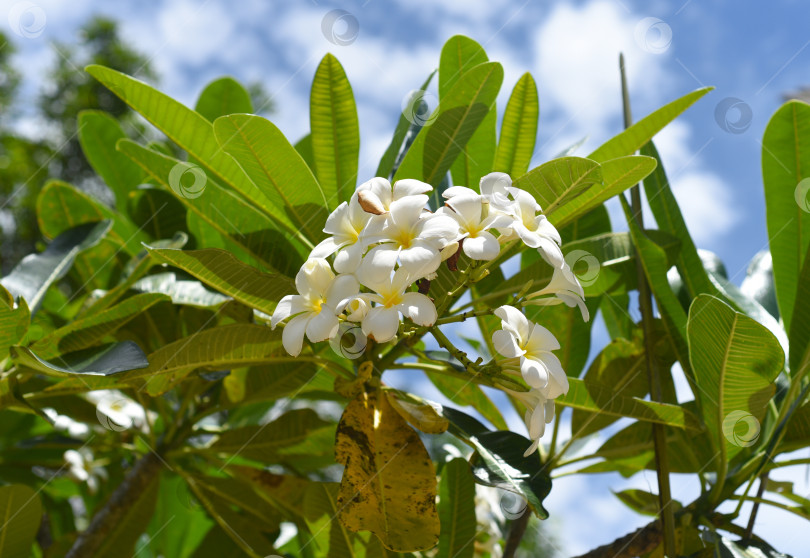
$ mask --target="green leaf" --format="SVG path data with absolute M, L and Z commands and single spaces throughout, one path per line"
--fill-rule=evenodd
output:
M 550 220 L 559 228 L 563 227 L 600 205 L 611 197 L 615 196 L 639 182 L 653 171 L 656 165 L 656 161 L 650 157 L 640 156 L 627 156 L 619 158 L 601 162 L 601 168 L 603 184 L 593 186 L 552 212 L 545 212 Z
M 493 171 L 504 172 L 513 177 L 521 177 L 527 172 L 533 154 L 536 141 L 539 115 L 539 103 L 536 83 L 528 71 L 520 78 L 512 92 L 504 112 L 500 138 L 495 155 L 493 166 Z
M 448 399 L 459 406 L 470 406 L 477 411 L 496 428 L 507 431 L 508 427 L 500 411 L 479 385 L 460 378 L 433 372 L 426 372 L 427 376 L 438 390 Z M 438 351 L 430 351 L 430 356 L 439 360 Z M 441 360 L 447 360 L 449 353 Z
M 734 310 L 718 298 L 708 295 L 700 295 L 693 301 L 689 312 L 688 335 L 690 360 L 698 389 L 695 395 L 701 403 L 701 412 L 715 449 L 720 452 L 719 463 L 726 463 L 743 448 L 754 444 L 759 431 L 759 425 L 764 418 L 768 401 L 774 394 L 774 381 L 784 365 L 784 354 L 776 338 L 763 326 L 747 316 Z
M 659 510 L 659 496 L 650 492 L 638 489 L 627 489 L 619 492 L 614 492 L 614 495 L 632 510 L 640 514 L 654 516 L 658 514 Z M 678 502 L 673 501 L 673 505 Z
M 2 297 L 0 304 L 0 359 L 5 360 L 9 355 L 9 348 L 23 340 L 29 328 L 31 315 L 24 298 L 20 299 L 16 307 L 10 293 L 5 289 L 0 286 L 0 297 Z
M 80 319 L 75 320 L 40 339 L 30 346 L 31 351 L 36 354 L 39 359 L 51 359 L 59 355 L 73 352 L 90 347 L 112 334 L 138 314 L 144 311 L 160 301 L 169 300 L 165 295 L 157 294 L 140 294 L 129 298 L 119 304 L 99 313 Z
M 67 230 L 54 239 L 42 253 L 28 255 L 5 277 L 0 280 L 0 284 L 16 297 L 24 297 L 33 315 L 38 310 L 49 286 L 66 274 L 79 253 L 96 245 L 106 234 L 112 225 L 109 220 L 95 223 L 87 223 Z
M 36 492 L 27 486 L 19 484 L 0 486 L 0 509 L 3 513 L 0 517 L 0 555 L 4 558 L 28 558 L 32 552 L 32 548 L 42 517 L 41 501 Z
M 346 529 L 341 522 L 335 519 L 340 511 L 337 505 L 339 483 L 312 482 L 306 489 L 304 500 L 304 515 L 315 546 L 318 550 L 318 556 L 333 558 L 359 558 L 366 555 L 362 540 L 357 535 Z
M 703 293 L 708 294 L 716 294 L 716 289 L 709 278 L 684 220 L 676 199 L 672 191 L 657 150 L 653 142 L 649 142 L 641 148 L 640 154 L 655 158 L 658 163 L 654 171 L 643 180 L 645 194 L 659 229 L 669 232 L 679 238 L 681 247 L 677 262 L 677 268 L 691 298 Z
M 587 157 L 600 162 L 633 154 L 649 141 L 662 129 L 699 99 L 714 88 L 705 87 L 694 91 L 662 107 L 640 120 L 606 142 Z
M 313 155 L 317 178 L 322 187 L 329 210 L 333 209 L 343 201 L 348 201 L 356 189 L 360 139 L 357 112 L 351 86 L 339 61 L 331 54 L 327 54 L 322 60 L 318 67 L 313 81 L 310 100 L 310 120 Z
M 232 156 L 273 205 L 275 216 L 294 229 L 300 230 L 314 244 L 324 236 L 322 230 L 329 212 L 326 198 L 323 191 L 305 162 L 279 129 L 269 121 L 259 116 L 241 115 L 222 116 L 214 122 L 214 130 L 221 147 Z
M 45 360 L 32 352 L 29 348 L 16 346 L 11 348 L 11 355 L 13 360 L 22 365 L 47 375 L 55 377 L 66 377 L 75 375 L 88 376 L 109 376 L 130 370 L 144 369 L 149 365 L 146 356 L 136 343 L 129 341 L 124 341 L 83 350 L 62 356 L 57 364 Z
M 195 280 L 187 280 L 179 279 L 175 273 L 167 272 L 149 275 L 131 284 L 131 289 L 144 293 L 167 295 L 174 304 L 194 306 L 202 308 L 218 308 L 230 300 L 227 296 L 205 288 L 203 284 Z
M 787 424 L 782 441 L 779 447 L 779 452 L 788 452 L 804 448 L 810 446 L 810 403 L 806 403 L 797 409 Z
M 588 382 L 575 378 L 569 378 L 569 392 L 555 400 L 558 404 L 594 413 L 604 413 L 611 416 L 632 418 L 638 420 L 663 424 L 679 428 L 698 429 L 698 422 L 694 415 L 681 406 L 650 401 L 634 397 L 629 397 L 615 394 L 613 386 Z
M 445 464 L 442 472 L 439 493 L 439 515 L 441 523 L 441 530 L 437 558 L 472 558 L 475 550 L 476 525 L 475 502 L 475 486 L 469 463 L 465 459 L 457 458 Z
M 521 435 L 508 431 L 490 431 L 476 419 L 458 410 L 445 406 L 441 412 L 451 423 L 450 432 L 476 450 L 471 461 L 473 475 L 477 483 L 489 486 L 494 486 L 513 493 L 521 497 L 542 520 L 548 517 L 548 513 L 541 503 L 551 491 L 551 478 L 534 453 L 527 457 L 523 455 L 526 449 L 531 445 L 531 441 Z
M 137 493 L 135 501 L 127 501 L 119 522 L 113 524 L 111 529 L 107 532 L 101 544 L 93 555 L 101 558 L 119 558 L 123 555 L 133 555 L 136 542 L 147 528 L 154 513 L 157 502 L 159 490 L 159 476 L 155 476 L 154 480 L 146 485 L 144 490 Z
M 310 170 L 314 173 L 315 166 L 314 165 L 314 155 L 312 149 L 312 139 L 309 133 L 294 145 L 294 148 L 305 162 Z
M 91 166 L 111 189 L 115 197 L 116 207 L 122 214 L 126 213 L 127 200 L 130 192 L 143 182 L 144 174 L 142 170 L 130 160 L 115 150 L 116 142 L 126 136 L 117 120 L 105 112 L 93 110 L 87 110 L 79 113 L 78 122 L 78 134 L 80 143 L 85 156 Z
M 452 184 L 463 184 L 474 188 L 479 182 L 482 176 L 491 171 L 496 141 L 496 114 L 493 106 L 471 137 L 451 166 Z M 463 75 L 478 64 L 488 62 L 488 58 L 483 48 L 476 41 L 461 35 L 456 35 L 448 40 L 442 48 L 439 70 L 439 96 L 441 102 Z
M 331 444 L 321 444 L 325 440 L 332 440 L 334 436 L 334 424 L 323 420 L 311 409 L 297 409 L 285 413 L 271 422 L 260 426 L 250 426 L 227 430 L 211 445 L 209 451 L 255 460 L 265 463 L 273 463 L 299 455 L 324 455 L 332 451 Z
M 797 381 L 810 371 L 810 257 L 806 256 L 799 276 L 798 289 L 794 305 L 794 313 L 789 332 L 790 337 L 789 360 L 790 368 L 794 375 L 793 381 Z
M 254 204 L 224 189 L 209 176 L 200 195 L 191 198 L 183 195 L 177 195 L 177 199 L 183 203 L 189 212 L 197 215 L 226 239 L 228 243 L 228 249 L 232 245 L 254 257 L 267 268 L 274 269 L 292 276 L 300 269 L 306 251 L 301 245 L 292 243 L 289 236 L 276 228 L 273 221 L 255 208 Z M 169 183 L 168 176 L 180 161 L 148 149 L 128 140 L 119 141 L 118 148 L 141 166 L 168 191 L 174 191 Z
M 599 164 L 594 161 L 578 157 L 564 157 L 549 161 L 531 170 L 514 181 L 514 186 L 525 190 L 532 194 L 541 206 L 546 214 L 550 214 L 571 200 L 582 194 L 593 186 L 602 184 L 602 172 Z
M 171 238 L 176 234 L 190 232 L 187 223 L 187 211 L 183 204 L 172 194 L 158 187 L 150 185 L 143 185 L 131 194 L 128 206 L 129 217 L 135 225 L 152 239 Z M 142 249 L 141 244 L 145 239 L 138 243 L 138 250 Z
M 155 126 L 192 157 L 203 165 L 212 178 L 230 186 L 242 196 L 268 215 L 273 214 L 273 205 L 249 179 L 230 156 L 221 149 L 214 135 L 213 126 L 201 115 L 146 84 L 122 73 L 99 65 L 91 65 L 85 69 L 89 73 Z M 168 172 L 162 175 L 163 180 L 168 179 Z
M 453 163 L 494 104 L 503 79 L 503 70 L 500 64 L 493 62 L 487 62 L 476 66 L 465 72 L 443 99 L 428 120 L 430 124 L 424 127 L 419 133 L 403 159 L 393 179 L 410 178 L 420 179 L 437 187 Z
M 773 259 L 773 273 L 779 310 L 786 329 L 790 333 L 800 271 L 810 244 L 810 203 L 808 196 L 810 189 L 810 170 L 810 120 L 810 105 L 794 100 L 783 105 L 771 118 L 765 130 L 762 143 L 762 169 L 765 192 L 766 212 L 770 251 Z
M 150 253 L 159 261 L 170 264 L 185 271 L 218 291 L 266 314 L 272 315 L 277 303 L 284 295 L 296 293 L 293 281 L 288 277 L 275 273 L 264 273 L 251 266 L 241 263 L 226 251 L 215 249 L 185 251 L 169 249 L 149 249 Z
M 205 87 L 197 101 L 195 111 L 211 122 L 221 116 L 238 113 L 253 113 L 253 105 L 249 94 L 242 85 L 232 78 L 226 76 L 214 80 Z
M 433 70 L 419 89 L 411 93 L 411 95 L 406 104 L 406 108 L 401 114 L 396 127 L 391 141 L 381 159 L 376 172 L 376 176 L 383 177 L 389 177 L 393 171 L 395 163 L 400 152 L 409 130 L 415 125 L 419 123 L 420 119 L 413 116 L 422 108 L 424 93 L 437 71 Z

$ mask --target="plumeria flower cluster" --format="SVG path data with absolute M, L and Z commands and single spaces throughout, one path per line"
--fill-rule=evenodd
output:
M 295 278 L 297 294 L 283 297 L 270 319 L 273 329 L 283 321 L 282 345 L 291 356 L 299 356 L 305 338 L 314 343 L 336 338 L 342 322 L 356 322 L 367 337 L 381 343 L 395 339 L 403 317 L 420 326 L 434 326 L 438 317 L 434 302 L 419 287 L 434 278 L 442 262 L 463 252 L 472 261 L 491 261 L 498 257 L 505 245 L 520 242 L 537 251 L 554 270 L 551 281 L 542 289 L 527 295 L 523 304 L 536 305 L 566 304 L 579 307 L 585 320 L 589 319 L 582 288 L 563 256 L 560 236 L 530 192 L 515 187 L 507 173 L 492 173 L 481 179 L 478 192 L 466 186 L 454 186 L 443 191 L 444 205 L 432 213 L 428 208 L 430 185 L 410 178 L 392 183 L 378 176 L 359 186 L 348 202 L 341 203 L 329 216 L 323 229 L 329 236 L 315 247 Z M 553 399 L 567 390 L 567 380 L 559 362 L 550 351 L 560 347 L 547 329 L 529 322 L 515 307 L 503 306 L 494 312 L 503 320 L 503 329 L 496 333 L 495 346 L 506 359 L 504 369 L 519 372 L 532 390 L 516 395 L 528 404 L 527 425 L 535 442 L 530 451 L 534 451 L 547 423 L 553 416 Z

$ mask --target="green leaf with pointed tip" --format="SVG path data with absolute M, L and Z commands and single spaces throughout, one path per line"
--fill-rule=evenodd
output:
M 672 191 L 661 161 L 660 156 L 653 142 L 649 142 L 641 148 L 640 154 L 654 158 L 658 163 L 656 167 L 643 181 L 645 194 L 659 229 L 677 236 L 680 240 L 681 247 L 677 261 L 677 268 L 689 294 L 693 298 L 699 294 L 715 294 L 717 290 L 710 280 L 686 225 L 676 199 Z
M 589 382 L 575 378 L 569 378 L 569 392 L 555 400 L 558 404 L 594 413 L 604 413 L 612 416 L 633 418 L 638 420 L 663 424 L 679 428 L 698 429 L 698 422 L 694 415 L 681 406 L 654 402 L 634 397 L 628 397 L 614 394 L 613 386 Z
M 123 326 L 138 314 L 161 301 L 170 300 L 167 296 L 160 294 L 140 294 L 131 297 L 120 303 L 102 312 L 80 319 L 71 322 L 65 326 L 55 330 L 31 345 L 29 349 L 41 359 L 51 359 L 60 355 L 85 349 L 96 344 Z
M 5 277 L 0 282 L 12 295 L 24 297 L 33 315 L 38 309 L 49 286 L 65 275 L 79 253 L 96 245 L 107 233 L 112 224 L 109 220 L 95 223 L 87 223 L 67 230 L 54 239 L 42 253 L 28 255 Z
M 233 78 L 226 76 L 214 80 L 205 87 L 198 99 L 194 110 L 211 122 L 221 116 L 238 113 L 253 113 L 253 105 L 250 95 L 242 85 Z
M 656 165 L 656 161 L 650 157 L 640 156 L 627 156 L 602 162 L 601 167 L 603 185 L 594 185 L 559 207 L 553 212 L 546 213 L 550 220 L 559 228 L 568 224 L 597 207 L 604 202 L 636 184 L 652 172 Z
M 539 114 L 539 103 L 536 83 L 528 71 L 520 79 L 514 87 L 504 112 L 500 138 L 496 152 L 492 170 L 506 173 L 513 177 L 522 177 L 527 171 L 534 152 L 537 134 Z
M 222 187 L 209 176 L 202 191 L 194 197 L 190 197 L 175 193 L 178 200 L 182 202 L 190 213 L 194 213 L 216 230 L 231 244 L 248 253 L 268 268 L 275 269 L 285 274 L 294 275 L 299 270 L 307 251 L 302 245 L 295 243 L 283 232 L 275 228 L 274 224 L 267 216 L 260 212 L 249 202 Z M 150 150 L 128 140 L 121 140 L 118 145 L 119 149 L 138 163 L 168 191 L 174 191 L 169 184 L 168 177 L 172 169 L 180 162 L 172 158 Z
M 91 65 L 85 69 L 89 73 L 155 126 L 204 167 L 210 177 L 234 190 L 252 205 L 272 218 L 274 206 L 250 180 L 231 157 L 221 149 L 215 137 L 212 124 L 201 115 L 141 81 L 111 69 L 97 65 Z M 167 180 L 169 174 L 167 170 L 158 180 Z M 297 234 L 296 230 L 286 229 L 289 233 Z
M 701 412 L 715 449 L 720 452 L 720 464 L 729 461 L 744 447 L 750 446 L 756 440 L 761 422 L 765 416 L 767 404 L 775 390 L 774 381 L 784 365 L 784 353 L 776 338 L 763 326 L 751 318 L 734 310 L 718 298 L 708 295 L 698 295 L 690 306 L 688 328 L 688 336 L 690 360 L 698 389 L 695 395 L 701 401 Z M 751 431 L 750 417 L 755 421 L 756 432 Z M 746 435 L 754 437 L 750 444 Z
M 239 262 L 227 251 L 212 249 L 185 251 L 169 249 L 150 249 L 150 253 L 159 261 L 170 264 L 185 271 L 218 291 L 271 316 L 278 302 L 285 295 L 295 293 L 294 283 L 290 278 L 276 273 L 264 273 L 253 267 Z
M 279 129 L 271 122 L 259 116 L 241 114 L 221 117 L 214 122 L 215 134 L 223 149 L 233 157 L 251 179 L 274 205 L 276 217 L 290 226 L 303 232 L 314 245 L 324 236 L 322 230 L 329 212 L 328 204 L 320 185 L 304 161 Z
M 92 376 L 109 376 L 132 370 L 145 369 L 149 365 L 146 356 L 136 343 L 128 340 L 103 346 L 87 349 L 64 355 L 59 358 L 59 364 L 47 361 L 32 352 L 29 348 L 16 346 L 11 348 L 12 359 L 17 363 L 53 377 L 68 377 L 73 375 Z
M 57 180 L 50 180 L 37 196 L 37 222 L 40 230 L 45 237 L 54 238 L 69 229 L 87 223 L 93 223 L 110 219 L 112 226 L 106 237 L 126 249 L 127 253 L 134 255 L 140 250 L 140 243 L 149 239 L 123 215 L 111 210 L 69 183 Z
M 662 107 L 640 120 L 606 142 L 589 155 L 588 158 L 601 162 L 620 157 L 631 155 L 652 139 L 657 133 L 699 99 L 713 89 L 712 87 L 705 87 L 694 91 Z
M 332 54 L 327 54 L 322 60 L 318 67 L 313 81 L 310 100 L 310 119 L 312 147 L 317 179 L 322 186 L 328 207 L 332 210 L 343 201 L 348 201 L 355 190 L 358 172 L 360 139 L 358 117 L 352 88 L 340 63 Z
M 29 328 L 31 315 L 24 298 L 20 298 L 16 307 L 10 293 L 0 285 L 0 295 L 3 299 L 0 302 L 0 360 L 5 360 L 9 355 L 9 348 L 13 345 L 20 343 L 24 338 Z
M 492 170 L 496 139 L 496 115 L 493 105 L 451 166 L 452 184 L 465 185 L 475 189 L 481 177 Z M 451 90 L 454 84 L 468 71 L 479 64 L 488 62 L 488 58 L 482 46 L 470 38 L 460 35 L 456 35 L 448 40 L 442 48 L 439 69 L 439 94 L 440 102 Z
M 810 105 L 793 99 L 778 109 L 771 118 L 765 130 L 762 142 L 762 171 L 764 184 L 769 245 L 773 261 L 773 273 L 779 310 L 786 329 L 790 333 L 800 273 L 810 242 L 810 150 Z
M 493 62 L 487 62 L 476 66 L 465 72 L 443 99 L 428 120 L 430 124 L 424 127 L 419 133 L 403 159 L 393 179 L 414 178 L 438 186 L 453 163 L 494 104 L 503 79 L 503 70 L 500 64 Z
M 116 208 L 122 213 L 126 213 L 126 206 L 129 193 L 143 182 L 144 176 L 143 170 L 115 149 L 116 142 L 126 136 L 117 120 L 103 111 L 87 110 L 79 113 L 78 124 L 78 136 L 84 155 L 91 166 L 111 189 L 115 197 Z
M 592 187 L 597 188 L 602 185 L 602 172 L 599 164 L 591 160 L 578 157 L 564 157 L 549 161 L 533 169 L 515 180 L 513 185 L 527 191 L 534 196 L 543 209 L 544 213 L 550 214 Z
M 406 104 L 406 108 L 401 114 L 390 143 L 387 148 L 380 161 L 376 172 L 376 176 L 383 177 L 389 177 L 393 171 L 397 158 L 400 153 L 409 130 L 414 126 L 413 121 L 420 121 L 414 117 L 414 112 L 422 107 L 424 92 L 427 88 L 438 70 L 434 70 L 427 78 L 420 88 L 412 93 Z
M 439 513 L 441 528 L 437 558 L 472 558 L 475 550 L 476 526 L 475 503 L 475 485 L 469 464 L 465 459 L 457 458 L 445 464 L 442 471 L 439 492 Z
M 654 516 L 658 514 L 659 510 L 659 499 L 658 495 L 652 493 L 644 490 L 636 489 L 628 489 L 614 493 L 614 495 L 623 503 L 632 510 L 640 514 Z M 672 505 L 677 505 L 677 508 L 683 507 L 674 500 Z
M 0 486 L 0 509 L 2 513 L 0 517 L 0 555 L 4 558 L 27 558 L 32 555 L 32 548 L 42 517 L 42 508 L 40 499 L 33 489 L 21 484 Z

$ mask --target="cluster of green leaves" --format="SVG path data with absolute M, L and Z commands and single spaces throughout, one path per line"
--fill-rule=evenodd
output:
M 417 328 L 387 344 L 373 345 L 351 362 L 326 344 L 308 346 L 297 359 L 289 357 L 267 322 L 280 298 L 295 291 L 293 279 L 310 249 L 322 239 L 325 217 L 350 196 L 358 183 L 359 125 L 352 89 L 337 58 L 327 54 L 315 72 L 310 103 L 310 134 L 293 145 L 271 121 L 254 114 L 249 92 L 229 77 L 206 86 L 193 111 L 139 80 L 102 66 L 88 66 L 89 73 L 168 138 L 171 144 L 133 142 L 111 115 L 93 110 L 79 114 L 79 141 L 88 161 L 115 196 L 109 207 L 66 182 L 50 181 L 37 198 L 38 223 L 49 247 L 24 259 L 0 283 L 0 354 L 5 364 L 0 383 L 1 500 L 20 512 L 6 518 L 0 554 L 50 556 L 116 556 L 137 551 L 142 556 L 206 557 L 223 555 L 374 556 L 428 552 L 457 557 L 489 556 L 487 536 L 476 529 L 475 484 L 493 486 L 515 494 L 540 519 L 553 474 L 617 472 L 628 476 L 657 466 L 651 430 L 661 424 L 671 451 L 665 472 L 694 473 L 703 490 L 696 501 L 678 506 L 678 553 L 746 547 L 715 532 L 751 535 L 734 523 L 739 513 L 719 516 L 714 510 L 726 500 L 774 502 L 748 494 L 754 479 L 778 465 L 778 455 L 810 444 L 810 408 L 805 401 L 810 338 L 808 236 L 800 234 L 809 219 L 792 197 L 810 154 L 798 140 L 810 134 L 810 106 L 791 102 L 778 112 L 765 134 L 764 163 L 776 294 L 785 330 L 759 301 L 739 290 L 693 244 L 650 139 L 709 90 L 702 89 L 675 100 L 631 126 L 583 158 L 569 153 L 531 169 L 539 117 L 537 87 L 529 73 L 520 78 L 510 96 L 498 131 L 496 103 L 504 72 L 475 41 L 459 36 L 449 39 L 441 54 L 438 75 L 439 103 L 423 126 L 403 115 L 379 164 L 379 176 L 423 179 L 441 192 L 449 183 L 475 186 L 484 174 L 501 170 L 534 195 L 563 237 L 565 253 L 583 250 L 601 262 L 599 275 L 585 287 L 592 315 L 599 310 L 612 339 L 586 370 L 592 323 L 581 324 L 577 308 L 526 306 L 527 316 L 551 329 L 564 348 L 559 354 L 571 387 L 558 401 L 559 412 L 572 408 L 573 437 L 558 437 L 559 416 L 539 454 L 523 457 L 530 440 L 511 431 L 482 386 L 526 389 L 483 358 L 494 354 L 490 334 L 499 325 L 490 310 L 546 283 L 552 271 L 534 252 L 522 252 L 520 271 L 507 277 L 500 264 L 521 252 L 512 245 L 497 259 L 477 267 L 462 255 L 454 270 L 443 266 L 429 288 L 441 316 L 451 322 L 472 309 L 481 338 L 469 340 L 481 357 L 474 361 L 435 328 Z M 629 232 L 613 232 L 604 203 L 641 181 L 658 227 L 642 229 L 626 206 Z M 144 408 L 143 424 L 129 429 L 115 427 L 87 397 L 98 390 L 115 390 Z M 459 410 L 390 388 L 381 376 L 393 367 L 420 370 Z M 85 475 L 106 466 L 107 476 L 96 492 L 64 475 L 66 450 L 89 451 Z M 649 283 L 661 315 L 651 324 L 635 323 L 627 307 L 641 280 Z M 659 513 L 656 495 L 637 490 L 617 495 L 639 513 Z M 808 504 L 784 485 L 771 485 L 792 512 L 808 516 Z M 456 440 L 472 457 L 446 460 L 429 440 Z M 676 398 L 671 370 L 678 363 L 695 397 L 681 404 Z M 581 440 L 605 430 L 613 435 L 593 454 L 575 454 Z M 88 427 L 86 435 L 65 435 L 54 428 L 54 413 Z M 660 376 L 662 400 L 649 399 L 648 360 Z M 444 349 L 427 351 L 422 338 L 431 332 Z M 762 428 L 759 437 L 745 437 L 751 419 Z M 95 518 L 79 537 L 76 520 Z M 619 417 L 633 419 L 621 431 L 611 426 Z M 661 556 L 660 544 L 643 552 Z

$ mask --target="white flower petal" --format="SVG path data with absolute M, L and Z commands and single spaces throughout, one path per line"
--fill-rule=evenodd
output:
M 326 305 L 335 313 L 340 313 L 351 298 L 355 297 L 359 292 L 360 287 L 356 278 L 352 275 L 339 275 L 332 283 L 326 295 Z
M 306 313 L 296 317 L 286 324 L 282 334 L 282 343 L 287 353 L 294 357 L 299 355 L 302 349 L 303 341 L 306 330 L 313 313 Z
M 439 251 L 426 246 L 422 243 L 415 243 L 409 248 L 400 250 L 399 255 L 401 264 L 408 272 L 411 278 L 415 279 L 423 277 L 436 271 L 441 263 L 441 257 Z
M 536 245 L 530 247 L 538 248 L 538 251 L 547 263 L 553 267 L 557 268 L 562 267 L 565 263 L 564 257 L 561 249 L 554 241 L 540 235 L 535 234 L 536 240 Z
M 528 339 L 530 331 L 529 328 L 529 322 L 523 313 L 514 306 L 504 305 L 493 311 L 496 316 L 502 319 L 503 325 L 507 325 L 517 333 L 521 345 Z
M 496 351 L 503 356 L 507 358 L 512 358 L 522 356 L 524 352 L 519 346 L 515 335 L 508 331 L 503 329 L 493 332 L 492 337 L 493 344 Z
M 348 203 L 344 201 L 340 204 L 338 206 L 327 218 L 323 231 L 331 235 L 339 235 L 344 233 L 344 223 L 348 220 L 349 208 Z
M 460 195 L 452 198 L 446 203 L 459 215 L 459 221 L 463 227 L 470 225 L 479 225 L 482 219 L 482 197 L 474 193 L 471 195 Z
M 447 242 L 451 242 L 457 239 L 459 232 L 459 226 L 457 221 L 453 218 L 445 214 L 434 214 L 422 219 L 420 224 L 419 235 L 420 239 L 435 239 Z
M 338 250 L 342 246 L 332 237 L 327 237 L 312 249 L 309 258 L 326 258 Z
M 402 313 L 407 316 L 415 323 L 422 326 L 432 326 L 435 322 L 437 318 L 437 312 L 434 303 L 425 295 L 415 292 L 408 292 L 403 295 L 403 300 L 400 306 Z
M 396 334 L 400 323 L 398 310 L 395 308 L 389 308 L 378 306 L 370 310 L 362 322 L 362 330 L 365 335 L 381 343 L 391 340 Z
M 520 362 L 521 375 L 526 383 L 533 389 L 541 390 L 547 387 L 549 383 L 549 372 L 543 362 L 524 355 Z
M 428 196 L 421 194 L 401 198 L 392 202 L 390 208 L 390 219 L 396 229 L 409 228 L 414 226 L 420 217 L 428 201 Z
M 356 275 L 361 284 L 365 285 L 375 290 L 374 286 L 390 280 L 390 276 L 396 264 L 400 251 L 398 247 L 392 244 L 384 244 L 372 248 L 363 258 Z
M 313 315 L 309 321 L 306 328 L 306 333 L 307 337 L 311 342 L 315 343 L 329 339 L 335 336 L 339 328 L 339 319 L 327 308 L 323 308 L 321 312 Z
M 304 310 L 303 298 L 298 295 L 285 295 L 279 302 L 274 310 L 271 320 L 271 327 L 275 328 L 279 322 L 284 320 L 291 316 L 299 313 Z
M 326 260 L 322 258 L 310 258 L 303 265 L 296 276 L 295 281 L 298 292 L 303 295 L 314 294 L 321 296 L 325 294 L 335 276 Z
M 490 233 L 485 231 L 480 233 L 475 237 L 469 237 L 464 240 L 463 247 L 463 252 L 472 259 L 489 261 L 497 257 L 500 250 L 500 245 L 497 239 Z
M 452 186 L 443 191 L 442 196 L 446 199 L 450 199 L 457 196 L 463 196 L 467 195 L 476 196 L 479 194 L 472 189 L 462 186 Z
M 393 194 L 394 200 L 402 199 L 403 197 L 424 194 L 433 190 L 433 187 L 429 184 L 413 179 L 403 179 L 395 182 L 393 186 Z
M 339 273 L 354 273 L 359 266 L 362 259 L 362 256 L 365 250 L 361 243 L 357 241 L 357 243 L 346 246 L 338 252 L 335 257 L 334 264 L 335 271 Z
M 540 352 L 556 350 L 560 348 L 560 344 L 551 331 L 539 324 L 532 323 L 529 328 L 529 334 L 523 345 L 528 354 L 539 354 Z

